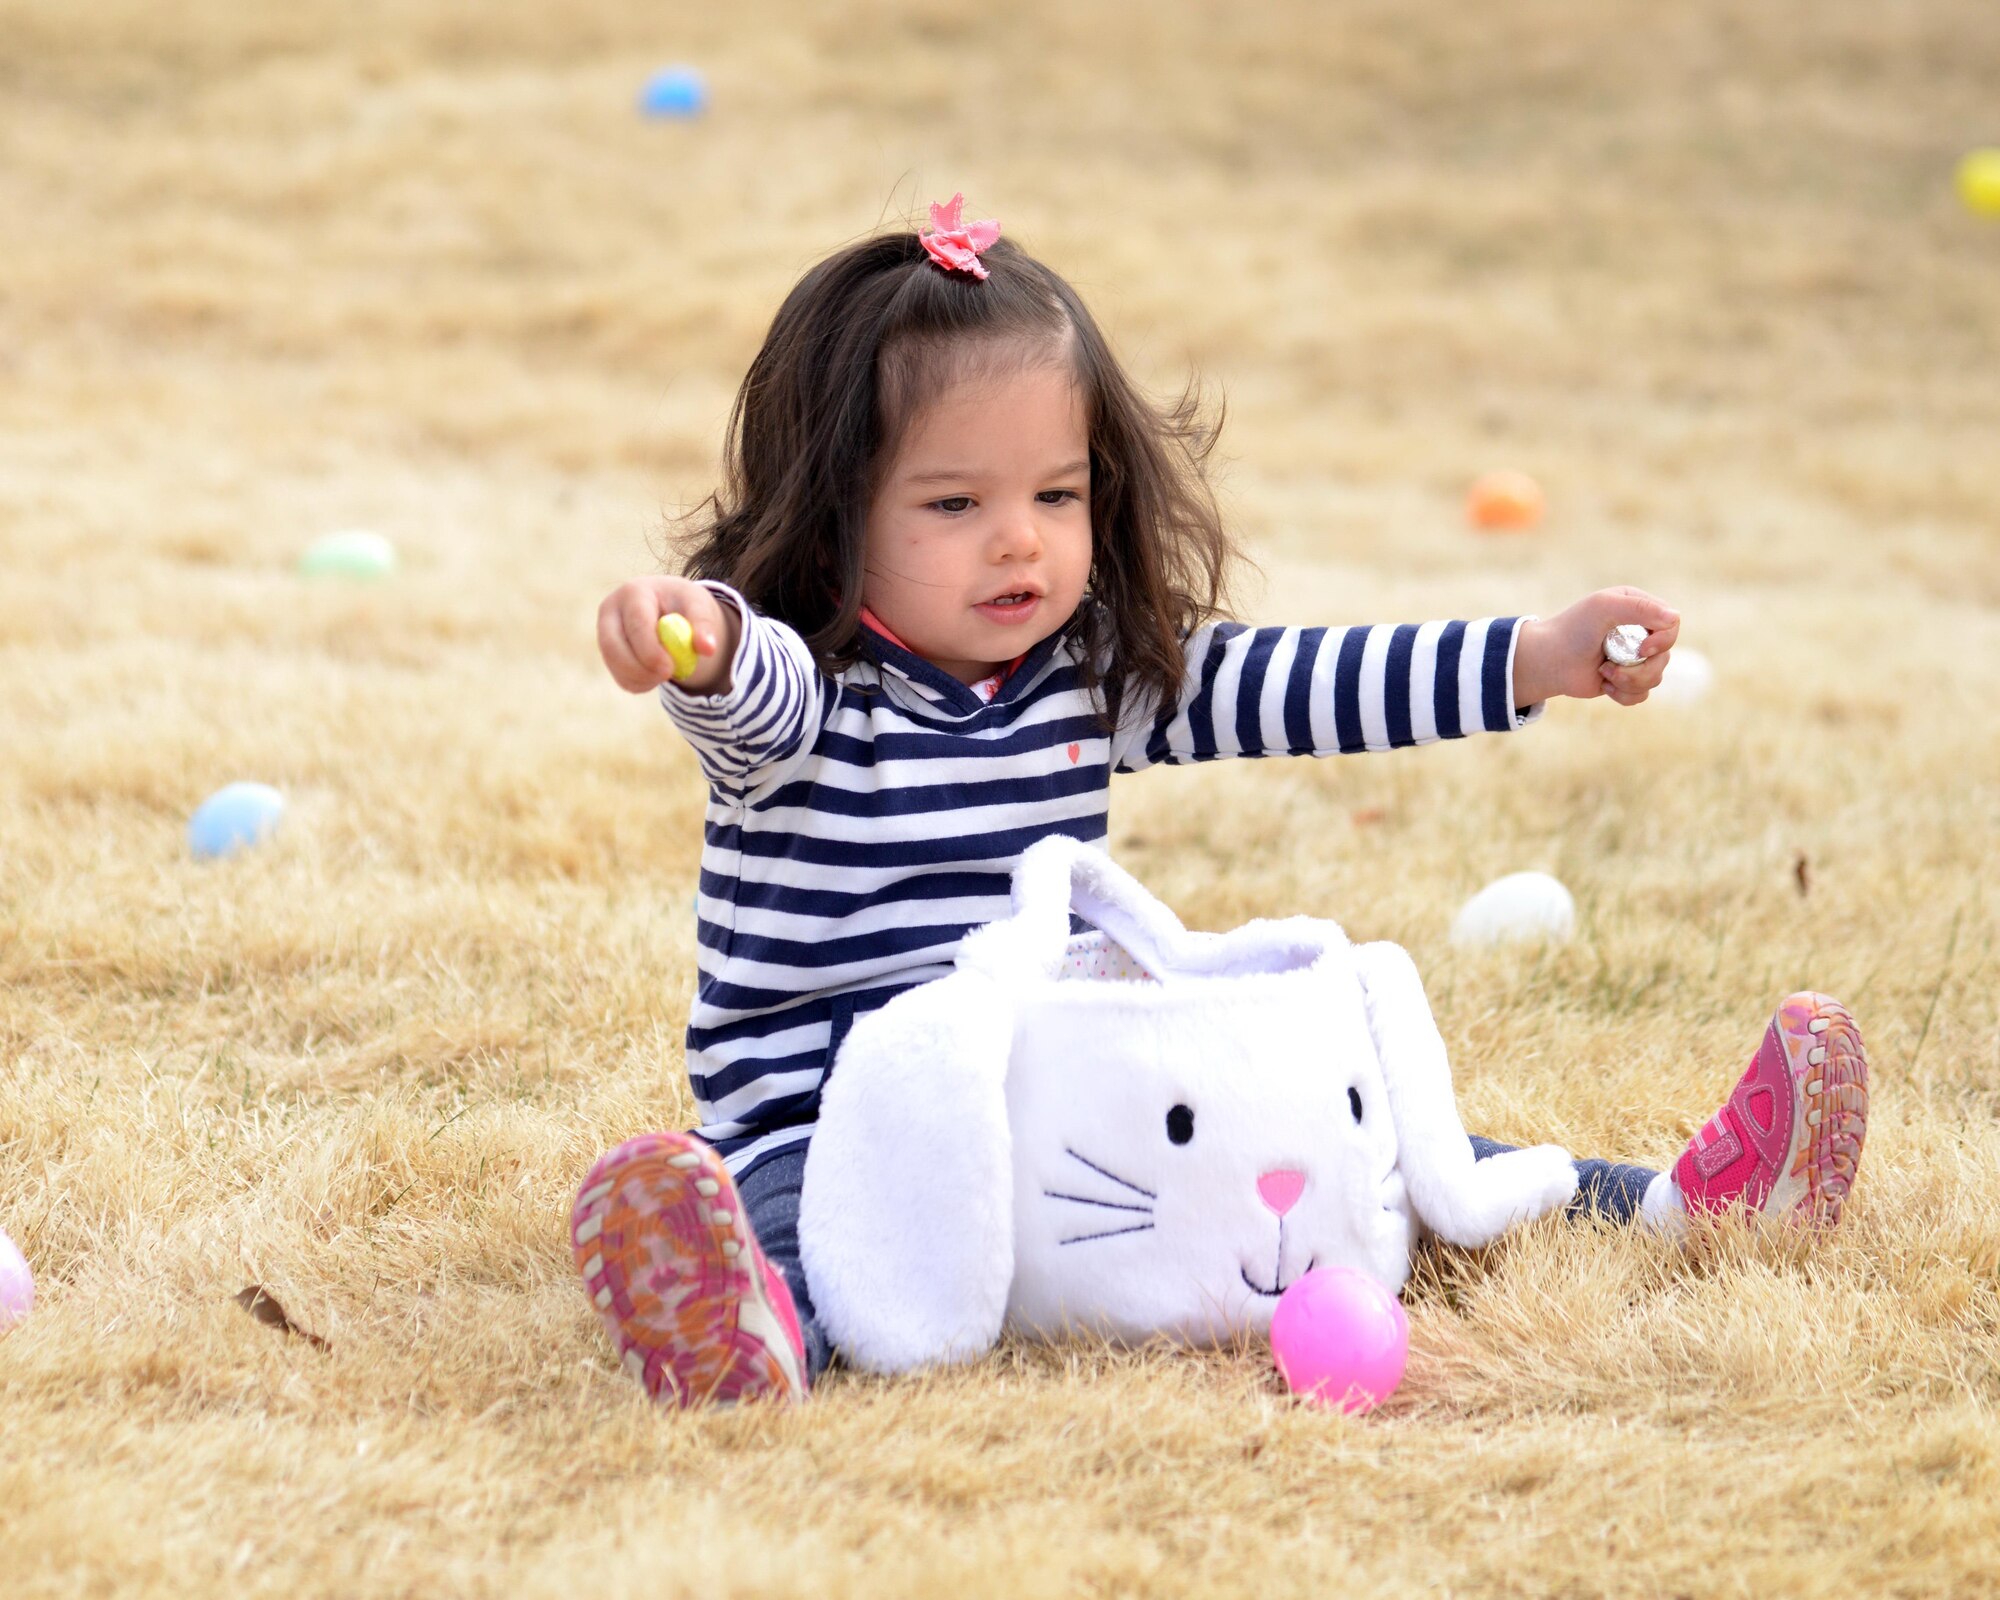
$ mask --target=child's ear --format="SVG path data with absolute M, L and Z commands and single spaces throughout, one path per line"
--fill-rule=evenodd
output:
M 855 1023 L 824 1086 L 819 1123 L 808 1150 L 799 1215 L 802 1262 L 818 1316 L 842 1356 L 871 1371 L 890 1372 L 984 1356 L 1001 1332 L 1014 1271 L 1012 1149 L 1004 1087 L 1015 1025 L 1007 989 L 982 973 L 963 970 L 909 991 Z

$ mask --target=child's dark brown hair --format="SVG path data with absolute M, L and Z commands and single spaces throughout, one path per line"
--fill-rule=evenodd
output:
M 728 582 L 757 609 L 794 627 L 829 671 L 853 663 L 859 649 L 865 523 L 875 483 L 925 396 L 982 360 L 1005 360 L 1017 349 L 1061 352 L 1070 364 L 1088 414 L 1093 552 L 1088 597 L 1078 616 L 1087 685 L 1098 687 L 1098 665 L 1108 657 L 1114 699 L 1177 697 L 1185 669 L 1181 639 L 1222 607 L 1237 550 L 1223 526 L 1203 470 L 1217 431 L 1203 421 L 1193 387 L 1165 408 L 1152 404 L 1125 375 L 1086 308 L 1064 279 L 1004 239 L 980 257 L 991 273 L 985 281 L 935 265 L 912 231 L 872 237 L 841 251 L 810 270 L 786 298 L 736 397 L 725 446 L 725 483 L 694 515 L 680 545 L 689 576 Z

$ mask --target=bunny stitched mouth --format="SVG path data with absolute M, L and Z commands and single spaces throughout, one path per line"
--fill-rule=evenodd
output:
M 1269 1298 L 1275 1298 L 1279 1296 L 1301 1277 L 1304 1273 L 1297 1274 L 1289 1283 L 1282 1279 L 1281 1270 L 1274 1270 L 1274 1284 L 1268 1288 L 1260 1285 L 1250 1278 L 1246 1268 L 1239 1267 L 1239 1271 L 1243 1282 L 1257 1295 Z M 1310 1259 L 1304 1272 L 1312 1271 L 1316 1265 L 1317 1259 L 1316 1255 Z

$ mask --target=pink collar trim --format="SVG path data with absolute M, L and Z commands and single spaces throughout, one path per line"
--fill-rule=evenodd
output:
M 878 635 L 900 648 L 912 654 L 916 653 L 865 605 L 860 608 L 859 617 L 861 622 Z
M 1020 666 L 1027 656 L 1023 653 L 1010 662 L 1000 671 L 973 685 L 968 685 L 983 699 L 990 700 L 1000 687 Z M 882 638 L 913 655 L 918 654 L 865 605 L 860 608 L 859 619 L 865 626 Z

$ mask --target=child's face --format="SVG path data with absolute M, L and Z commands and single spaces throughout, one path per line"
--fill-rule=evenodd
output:
M 866 525 L 863 601 L 876 616 L 917 654 L 967 684 L 989 676 L 1065 625 L 1080 603 L 1092 564 L 1089 452 L 1084 405 L 1066 361 L 981 372 L 940 393 L 912 419 L 870 505 Z

